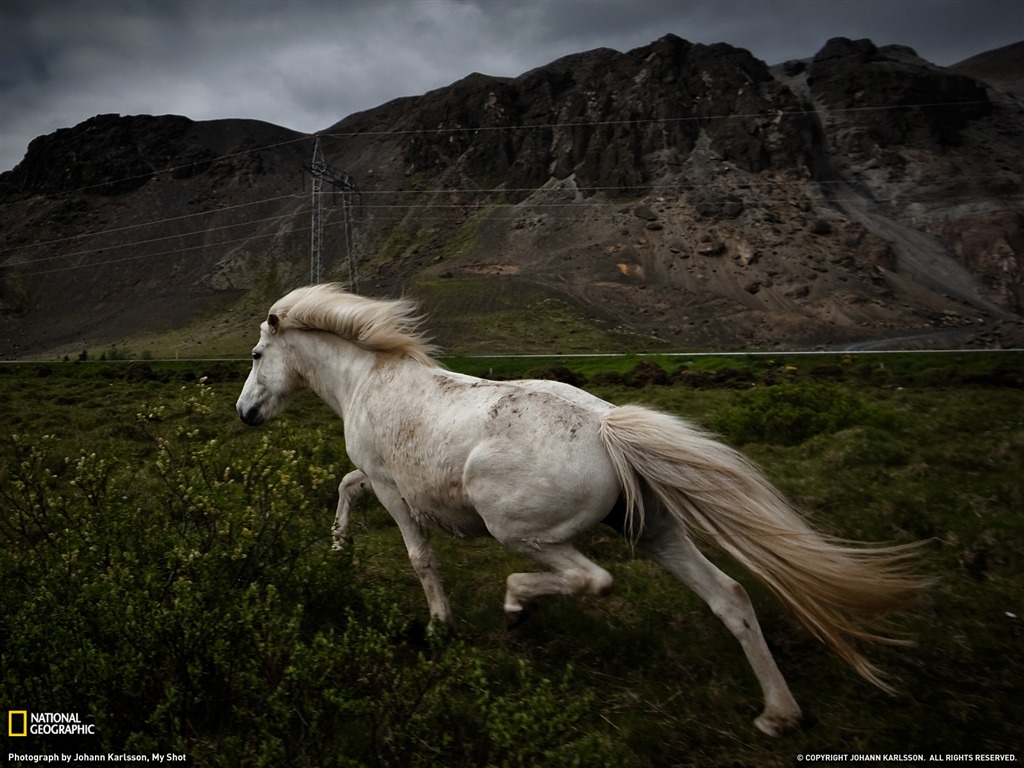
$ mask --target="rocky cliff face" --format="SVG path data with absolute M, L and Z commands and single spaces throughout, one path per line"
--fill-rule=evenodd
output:
M 666 37 L 651 46 L 624 54 L 606 49 L 570 56 L 510 81 L 475 75 L 418 101 L 407 122 L 415 126 L 442 125 L 455 131 L 414 133 L 403 150 L 408 167 L 432 174 L 456 167 L 466 176 L 517 190 L 519 199 L 552 179 L 574 178 L 585 194 L 637 195 L 652 189 L 691 155 L 703 139 L 715 147 L 721 159 L 748 173 L 786 170 L 800 173 L 813 166 L 821 154 L 820 135 L 792 92 L 773 78 L 768 67 L 745 51 L 722 45 L 693 45 L 674 37 Z M 778 113 L 792 113 L 784 130 L 779 127 Z
M 868 41 L 832 40 L 813 59 L 770 68 L 746 52 L 725 45 L 703 46 L 669 36 L 627 54 L 604 49 L 570 56 L 512 79 L 473 74 L 446 88 L 347 117 L 321 135 L 327 160 L 351 174 L 360 188 L 357 234 L 361 286 L 367 293 L 407 292 L 424 300 L 439 340 L 455 351 L 544 347 L 543 340 L 493 335 L 497 316 L 526 315 L 552 301 L 598 333 L 584 336 L 597 346 L 629 332 L 631 346 L 782 348 L 900 343 L 1017 344 L 1024 296 L 1021 188 L 1024 110 L 1019 99 L 978 80 L 935 67 L 904 47 L 878 48 Z M 309 195 L 300 169 L 309 162 L 313 139 L 265 124 L 237 121 L 194 123 L 183 118 L 103 117 L 34 141 L 23 163 L 0 178 L 0 309 L 4 314 L 0 353 L 9 355 L 121 339 L 127 332 L 181 326 L 203 312 L 217 315 L 195 329 L 196 341 L 240 328 L 240 351 L 266 301 L 308 277 Z M 340 208 L 328 203 L 326 236 L 336 276 L 344 278 Z
M 905 47 L 877 48 L 868 41 L 832 40 L 807 67 L 807 85 L 830 142 L 829 153 L 839 174 L 859 192 L 856 203 L 934 240 L 926 257 L 914 260 L 905 244 L 894 240 L 898 269 L 926 285 L 946 291 L 992 312 L 990 302 L 1016 315 L 1022 312 L 1021 211 L 1021 156 L 1016 148 L 1024 139 L 1020 100 L 986 87 L 983 82 L 930 65 Z M 972 287 L 965 277 L 943 282 L 941 274 L 961 268 L 975 278 Z M 884 232 L 886 225 L 877 221 L 873 229 Z

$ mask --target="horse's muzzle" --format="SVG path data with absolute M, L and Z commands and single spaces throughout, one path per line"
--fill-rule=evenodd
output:
M 238 410 L 241 420 L 246 424 L 250 426 L 258 426 L 263 424 L 266 421 L 260 412 L 259 408 L 254 406 L 244 411 L 240 407 Z

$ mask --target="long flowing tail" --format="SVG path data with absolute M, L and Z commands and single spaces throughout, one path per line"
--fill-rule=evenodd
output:
M 632 404 L 611 410 L 602 421 L 601 435 L 614 464 L 627 506 L 627 530 L 636 538 L 642 537 L 645 497 L 662 505 L 692 534 L 710 540 L 770 587 L 810 630 L 871 683 L 890 691 L 879 670 L 852 647 L 851 638 L 896 643 L 904 642 L 868 629 L 867 618 L 904 607 L 928 581 L 914 575 L 911 554 L 916 545 L 869 548 L 815 531 L 745 457 L 682 419 Z

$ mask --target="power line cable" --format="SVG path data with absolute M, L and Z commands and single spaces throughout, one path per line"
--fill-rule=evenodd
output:
M 0 254 L 9 253 L 30 248 L 48 246 L 85 238 L 113 234 L 140 228 L 182 221 L 190 219 L 263 204 L 288 199 L 305 199 L 305 195 L 289 194 L 280 196 L 226 206 L 188 214 L 160 219 L 129 225 L 73 235 L 67 237 L 37 242 L 5 248 L 0 248 Z
M 511 130 L 589 127 L 707 121 L 733 119 L 768 118 L 777 119 L 785 117 L 815 114 L 835 114 L 899 110 L 953 106 L 967 106 L 992 103 L 986 100 L 933 102 L 899 105 L 832 108 L 793 110 L 771 110 L 753 113 L 737 113 L 697 116 L 640 118 L 598 121 L 573 121 L 561 123 L 529 123 L 509 125 L 414 129 L 392 129 L 386 130 L 331 133 L 325 132 L 318 135 L 341 139 L 348 139 L 361 136 L 378 137 L 404 135 L 505 131 Z
M 62 272 L 139 260 L 143 259 L 174 255 L 190 251 L 236 244 L 276 236 L 276 233 L 263 233 L 235 239 L 213 243 L 207 243 L 154 253 L 149 253 L 102 261 L 25 273 L 19 273 L 19 277 L 25 277 L 52 274 Z M 296 229 L 296 233 L 301 233 L 302 229 Z
M 962 102 L 939 102 L 873 107 L 857 107 L 832 110 L 798 110 L 754 113 L 677 118 L 656 118 L 633 120 L 554 123 L 498 126 L 480 126 L 473 128 L 442 128 L 369 132 L 320 134 L 337 138 L 347 138 L 355 136 L 372 136 L 444 133 L 489 130 L 509 130 L 611 125 L 669 122 L 752 117 L 774 117 L 825 112 L 861 112 L 988 103 L 982 101 Z M 30 248 L 50 245 L 152 226 L 238 209 L 301 196 L 290 194 L 147 222 L 2 249 L 0 254 Z M 187 237 L 247 225 L 283 219 L 298 214 L 294 212 L 283 215 L 116 245 L 81 250 L 7 264 L 6 266 L 18 266 L 120 248 L 135 247 L 176 238 Z M 428 203 L 390 204 L 366 204 L 367 209 L 389 210 L 398 209 L 412 210 L 463 209 L 472 203 L 456 204 Z M 472 194 L 511 194 L 540 192 L 540 188 L 487 189 L 443 189 L 443 193 Z M 302 136 L 294 139 L 219 156 L 215 160 L 237 157 L 311 139 L 316 136 Z M 655 182 L 641 185 L 604 187 L 585 186 L 586 190 L 596 192 L 608 191 L 623 192 L 642 190 L 655 190 L 662 186 Z M 124 181 L 153 176 L 192 166 L 194 162 L 112 182 L 61 192 L 68 194 Z M 958 195 L 918 196 L 898 196 L 902 201 L 939 200 L 962 200 L 971 198 Z M 422 194 L 415 190 L 368 190 L 365 195 L 385 195 Z M 768 187 L 797 182 L 787 181 L 751 180 L 747 185 Z M 666 186 L 676 190 L 706 188 L 707 184 L 685 184 L 674 181 Z M 771 202 L 797 201 L 792 198 L 762 198 L 755 202 L 744 201 L 748 206 Z M 622 201 L 601 202 L 590 200 L 584 204 L 591 207 L 602 206 L 622 206 Z M 545 208 L 562 207 L 580 208 L 581 202 L 567 203 L 544 203 Z M 831 184 L 848 184 L 845 180 L 811 181 L 819 187 Z M 978 177 L 946 176 L 937 180 L 961 181 Z M 879 199 L 874 197 L 875 202 L 893 202 L 897 197 Z M 475 204 L 479 207 L 494 207 L 494 202 Z M 431 220 L 452 220 L 452 217 L 435 217 Z M 377 217 L 382 220 L 398 220 L 397 217 Z M 104 263 L 115 263 L 122 260 L 112 260 Z M 1014 201 L 1018 197 L 1003 197 Z M 506 203 L 511 207 L 517 204 Z
M 214 162 L 252 154 L 304 141 L 315 141 L 317 137 L 327 136 L 339 139 L 347 139 L 362 136 L 373 137 L 491 131 L 509 131 L 527 129 L 586 127 L 613 125 L 630 125 L 669 122 L 683 122 L 754 118 L 759 117 L 776 119 L 782 117 L 816 114 L 839 114 L 853 112 L 885 111 L 950 106 L 967 106 L 992 103 L 986 100 L 930 102 L 912 104 L 837 108 L 825 107 L 818 109 L 764 111 L 755 113 L 727 114 L 670 118 L 649 118 L 607 121 L 574 121 L 559 123 L 536 123 L 490 126 L 411 129 L 330 133 L 326 131 L 297 137 L 293 139 L 234 152 L 206 159 L 201 162 Z M 60 190 L 57 194 L 68 195 L 111 186 L 192 168 L 197 164 L 193 161 L 144 173 L 68 190 Z M 27 204 L 32 200 L 23 200 L 4 204 L 9 205 Z
M 0 254 L 8 254 L 31 248 L 37 248 L 186 220 L 289 199 L 305 200 L 307 195 L 289 194 L 197 212 L 119 227 L 81 233 L 75 235 L 0 249 Z M 295 215 L 291 213 L 142 240 L 69 252 L 17 262 L 9 262 L 8 267 L 103 250 L 141 245 L 160 240 L 199 234 L 237 226 L 262 223 Z M 496 203 L 491 201 L 476 203 L 467 201 L 458 203 L 365 203 L 361 206 L 367 210 L 407 209 L 412 210 L 437 209 L 457 209 L 475 205 L 479 207 L 507 206 L 514 207 L 524 203 Z M 632 192 L 662 189 L 676 191 L 708 189 L 708 184 L 685 183 L 674 180 L 664 184 L 653 182 L 647 184 L 620 186 L 584 186 L 588 192 Z M 446 194 L 474 194 L 478 195 L 560 193 L 560 188 L 489 188 L 444 188 L 435 191 Z M 974 198 L 960 194 L 929 195 L 919 187 L 913 195 L 902 195 L 884 198 L 872 197 L 873 202 L 892 202 L 897 199 L 914 202 L 929 201 L 960 201 Z M 584 202 L 561 203 L 557 202 L 536 203 L 545 207 L 615 207 L 624 204 L 618 200 L 604 201 L 589 199 Z M 402 189 L 361 191 L 365 196 L 420 195 L 422 191 Z M 744 180 L 744 186 L 768 188 L 801 182 L 790 181 Z M 775 202 L 798 202 L 807 198 L 760 196 L 756 201 L 743 201 L 748 205 Z M 943 181 L 968 181 L 987 177 L 973 176 L 933 176 L 934 187 L 940 187 Z M 850 184 L 848 180 L 821 180 L 808 182 L 818 187 Z M 706 201 L 724 200 L 736 191 L 727 191 L 722 197 L 708 196 Z M 1019 195 L 1003 195 L 1002 200 L 1019 200 Z
M 3 267 L 18 267 L 64 258 L 80 257 L 95 253 L 137 247 L 170 240 L 181 239 L 236 228 L 309 215 L 310 209 L 305 207 L 288 213 L 130 242 L 66 252 L 4 264 Z M 518 208 L 522 203 L 467 202 L 460 203 L 366 204 L 362 206 L 366 211 L 416 211 L 420 221 L 451 222 L 463 221 L 461 216 L 424 215 L 422 211 L 457 211 L 469 208 L 485 209 Z M 535 202 L 546 210 L 556 209 L 573 210 L 572 216 L 553 215 L 554 218 L 566 220 L 579 217 L 581 210 L 591 210 L 599 208 L 621 208 L 624 202 L 616 200 L 595 201 L 590 200 L 583 202 Z M 974 196 L 952 195 L 931 196 L 917 194 L 870 199 L 876 203 L 936 201 L 954 202 L 974 199 Z M 756 200 L 743 200 L 745 208 L 762 208 L 771 203 L 794 203 L 807 202 L 805 197 L 761 197 Z M 210 244 L 151 254 L 144 254 L 131 259 L 163 255 L 216 245 Z M 408 215 L 385 215 L 375 215 L 376 221 L 403 221 Z M 707 203 L 723 202 L 729 199 L 728 194 L 720 197 L 707 197 L 702 201 Z M 70 240 L 120 231 L 116 229 L 98 233 L 89 233 L 65 239 Z M 1004 201 L 1024 200 L 1024 195 L 1002 196 Z M 61 271 L 62 267 L 44 272 L 20 273 L 24 276 Z M 118 263 L 121 259 L 93 263 L 88 266 Z M 86 265 L 74 265 L 65 269 L 78 269 Z M 299 196 L 283 196 L 283 198 L 267 198 L 273 200 Z M 649 189 L 645 186 L 626 189 Z M 499 190 L 485 190 L 485 192 L 500 192 L 504 190 Z M 837 202 L 842 202 L 843 198 L 832 198 Z M 224 210 L 242 206 L 227 206 Z M 233 239 L 224 244 L 239 242 Z M 620 187 L 608 188 L 623 191 Z M 503 218 L 515 218 L 511 215 Z
M 198 164 L 211 163 L 243 156 L 284 146 L 302 141 L 310 140 L 313 136 L 303 135 L 293 139 L 216 156 L 193 161 L 179 165 L 169 166 L 144 173 L 68 190 L 61 190 L 55 194 L 65 195 L 76 194 L 94 189 L 107 188 L 125 183 L 154 177 L 159 175 L 170 174 L 180 170 L 190 169 Z M 32 202 L 30 199 L 8 203 L 4 205 L 14 205 Z
M 201 230 L 194 230 L 189 232 L 167 235 L 134 242 L 109 245 L 92 249 L 86 249 L 16 262 L 10 262 L 2 266 L 13 267 L 43 262 L 59 258 L 81 256 L 99 252 L 128 248 L 211 233 L 239 227 L 265 223 L 293 217 L 297 212 L 291 213 L 213 227 Z M 307 209 L 304 213 L 309 214 Z
M 245 226 L 296 217 L 310 216 L 310 208 L 306 208 L 286 214 L 185 233 L 119 245 L 59 254 L 32 260 L 7 264 L 6 267 L 24 266 L 65 257 L 83 256 L 119 248 L 128 248 Z M 212 243 L 206 243 L 153 253 L 140 254 L 133 256 L 30 272 L 19 272 L 20 277 L 35 276 L 171 255 L 207 248 L 218 247 L 275 236 L 275 233 L 264 233 Z M 597 203 L 554 203 L 542 204 L 545 209 L 555 208 L 572 209 L 576 212 L 571 216 L 552 216 L 557 219 L 566 220 L 579 217 L 581 207 L 590 210 L 603 207 L 622 207 L 621 201 L 608 201 Z M 420 206 L 365 206 L 371 208 L 412 211 L 421 208 L 429 210 L 459 210 L 471 207 L 468 203 Z M 418 221 L 464 223 L 464 216 L 436 216 L 417 213 Z M 804 198 L 775 198 L 746 203 L 746 207 L 760 207 L 767 202 L 803 202 Z M 399 222 L 407 219 L 407 214 L 400 216 L 376 216 L 377 221 L 388 222 Z M 307 226 L 293 229 L 296 234 L 301 234 L 311 228 Z M 968 200 L 974 198 L 949 196 L 949 200 Z M 486 204 L 477 204 L 478 208 L 483 209 L 495 206 Z M 516 208 L 516 204 L 504 204 L 499 207 Z M 1007 198 L 1013 200 L 1024 199 L 1024 195 Z M 875 202 L 884 202 L 893 200 L 880 199 Z M 506 216 L 510 220 L 515 216 Z

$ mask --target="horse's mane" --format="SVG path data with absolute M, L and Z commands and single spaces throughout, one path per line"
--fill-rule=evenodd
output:
M 423 319 L 415 303 L 407 299 L 387 300 L 373 299 L 345 292 L 339 284 L 319 284 L 296 289 L 277 301 L 271 308 L 269 314 L 278 316 L 281 329 L 319 330 L 329 332 L 371 350 L 408 356 L 426 365 L 438 365 L 432 356 L 437 350 L 419 329 Z

